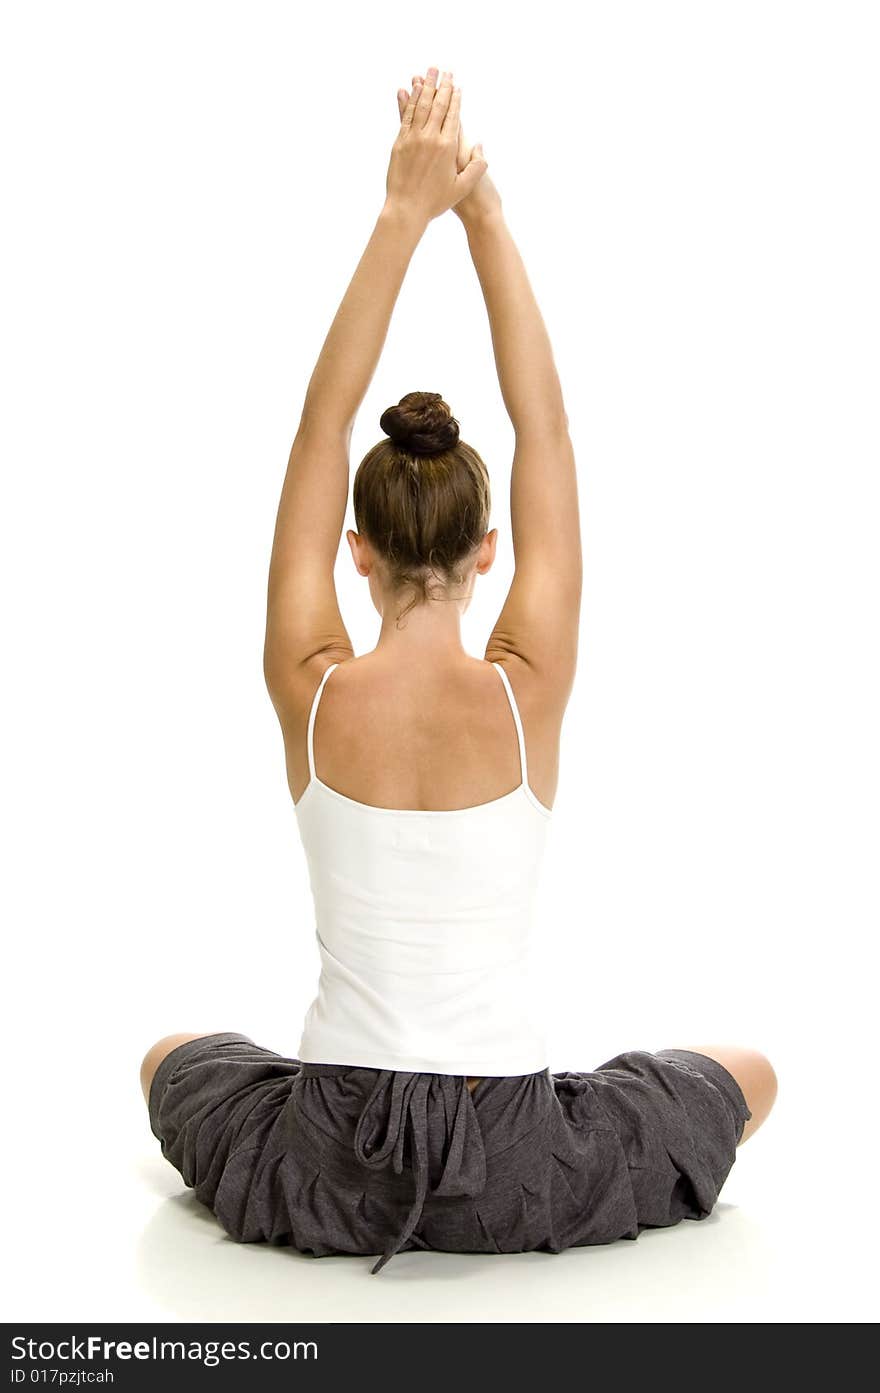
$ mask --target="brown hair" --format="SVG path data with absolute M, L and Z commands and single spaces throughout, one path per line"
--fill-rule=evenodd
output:
M 459 425 L 439 393 L 411 392 L 383 412 L 379 425 L 389 438 L 377 444 L 365 455 L 354 477 L 353 500 L 357 530 L 369 540 L 387 567 L 393 586 L 413 586 L 417 595 L 402 613 L 406 614 L 416 603 L 432 598 L 427 587 L 431 576 L 461 582 L 461 563 L 476 551 L 488 529 L 491 502 L 488 472 L 478 453 L 459 438 Z

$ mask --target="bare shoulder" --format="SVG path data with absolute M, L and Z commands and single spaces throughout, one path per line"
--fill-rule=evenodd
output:
M 559 776 L 559 760 L 562 723 L 573 683 L 572 676 L 565 671 L 544 670 L 525 659 L 508 651 L 493 649 L 491 644 L 487 649 L 486 660 L 502 668 L 511 688 L 520 715 L 525 743 L 530 786 L 538 799 L 548 807 L 552 807 L 556 794 Z
M 272 684 L 267 684 L 270 697 L 283 728 L 289 724 L 306 721 L 316 690 L 328 668 L 352 658 L 351 650 L 335 650 L 328 647 L 298 662 L 291 662 L 286 665 L 282 674 L 274 673 Z
M 494 633 L 486 648 L 486 660 L 503 668 L 523 714 L 528 708 L 537 719 L 561 722 L 573 687 L 576 658 L 566 653 L 562 661 L 535 661 L 506 645 Z
M 270 697 L 281 727 L 284 741 L 288 780 L 294 800 L 308 781 L 307 729 L 310 712 L 320 684 L 330 668 L 353 660 L 350 650 L 337 652 L 327 649 L 291 666 L 285 671 L 283 681 L 276 681 L 270 689 Z

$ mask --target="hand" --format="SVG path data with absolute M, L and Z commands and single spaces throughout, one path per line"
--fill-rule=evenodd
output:
M 455 204 L 453 210 L 465 225 L 489 213 L 500 211 L 502 206 L 500 195 L 489 174 L 485 172 L 470 192 Z M 456 159 L 459 173 L 466 169 L 473 156 L 484 159 L 483 146 L 478 143 L 472 146 L 467 142 L 459 119 L 458 145 Z M 405 89 L 400 89 L 397 94 L 399 115 L 402 122 L 411 99 L 409 92 Z M 422 76 L 416 75 L 412 79 L 413 97 L 417 97 L 424 82 Z
M 485 175 L 487 161 L 473 152 L 460 170 L 458 161 L 461 93 L 452 86 L 451 73 L 444 73 L 438 88 L 436 68 L 429 68 L 425 82 L 413 90 L 402 111 L 400 129 L 392 150 L 386 182 L 386 202 L 414 213 L 426 223 L 465 199 Z

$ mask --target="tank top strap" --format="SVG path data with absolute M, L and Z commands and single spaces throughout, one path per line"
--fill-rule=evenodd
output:
M 516 728 L 519 750 L 522 783 L 527 791 L 529 790 L 528 773 L 525 742 L 521 718 L 514 694 L 508 677 L 502 664 L 493 661 L 493 665 L 497 670 L 502 679 L 507 695 L 513 716 Z
M 333 662 L 324 672 L 317 688 L 311 705 L 307 730 L 307 749 L 310 780 L 316 779 L 313 742 L 315 721 L 320 700 L 326 682 L 330 675 L 339 664 Z

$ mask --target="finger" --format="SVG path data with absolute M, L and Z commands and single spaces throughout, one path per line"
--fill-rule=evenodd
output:
M 444 125 L 444 119 L 447 114 L 453 94 L 452 72 L 442 72 L 430 114 L 429 123 L 430 127 L 438 131 L 443 130 L 446 135 L 452 135 L 452 128 L 446 129 Z
M 482 154 L 476 155 L 475 151 L 482 151 L 479 144 L 474 147 L 474 152 L 470 161 L 466 167 L 456 178 L 454 187 L 455 195 L 454 202 L 458 202 L 469 194 L 478 183 L 488 169 L 488 163 Z
M 420 128 L 424 127 L 429 117 L 435 94 L 438 71 L 437 67 L 429 67 L 417 101 L 413 118 L 413 125 Z
M 466 138 L 462 125 L 459 123 L 458 136 L 457 153 L 456 157 L 457 167 L 457 171 L 460 172 L 467 166 L 471 155 L 471 148 Z
M 413 89 L 408 99 L 402 115 L 401 123 L 403 127 L 407 128 L 413 125 L 414 120 L 421 89 L 414 85 Z
M 455 87 L 451 93 L 442 128 L 443 134 L 452 137 L 457 135 L 460 125 L 461 93 L 461 87 Z
M 466 138 L 462 125 L 459 125 L 456 159 L 457 172 L 462 172 L 467 166 L 472 156 L 474 149 Z
M 403 120 L 403 115 L 410 99 L 410 93 L 407 89 L 403 88 L 398 90 L 398 102 L 401 121 Z M 421 75 L 413 75 L 412 80 L 413 94 L 417 99 L 419 90 L 424 80 Z
M 412 126 L 416 108 L 424 80 L 420 75 L 413 78 L 413 86 L 412 91 L 408 98 L 408 104 L 410 100 L 413 105 L 413 115 L 408 124 Z

